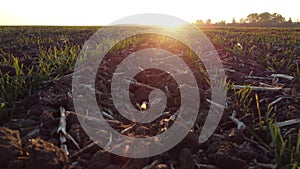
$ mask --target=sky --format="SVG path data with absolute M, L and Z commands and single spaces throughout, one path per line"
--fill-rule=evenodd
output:
M 241 18 L 246 18 L 249 13 L 259 13 L 266 12 L 282 14 L 287 20 L 290 16 L 294 22 L 295 21 L 300 18 L 300 12 L 299 8 L 300 4 L 300 0 L 213 0 L 150 0 L 146 1 L 140 0 L 85 0 L 81 1 L 69 0 L 2 0 L 0 3 L 0 25 L 78 25 L 107 25 L 121 18 L 132 15 L 146 13 L 158 13 L 171 15 L 192 23 L 198 19 L 205 20 L 210 19 L 214 22 L 224 20 L 227 22 L 231 22 L 234 17 L 237 21 Z

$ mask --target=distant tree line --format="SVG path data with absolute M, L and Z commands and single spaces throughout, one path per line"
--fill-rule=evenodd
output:
M 210 18 L 204 21 L 202 20 L 196 20 L 195 24 L 199 26 L 208 26 L 206 27 L 213 26 L 221 27 L 226 26 L 231 26 L 250 27 L 300 27 L 300 22 L 293 22 L 291 18 L 287 19 L 280 14 L 276 13 L 271 14 L 268 12 L 265 12 L 261 13 L 253 13 L 249 14 L 246 18 L 242 18 L 238 21 L 234 18 L 233 18 L 231 23 L 226 23 L 226 21 L 225 20 L 219 21 L 215 23 L 212 23 Z

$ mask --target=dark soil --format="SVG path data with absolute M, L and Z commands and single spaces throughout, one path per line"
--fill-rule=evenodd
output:
M 273 163 L 274 154 L 261 148 L 259 141 L 254 138 L 248 130 L 238 130 L 236 126 L 229 118 L 235 111 L 237 119 L 241 119 L 250 128 L 257 127 L 257 115 L 248 114 L 239 109 L 234 103 L 233 90 L 228 90 L 228 105 L 224 112 L 220 123 L 214 134 L 203 144 L 198 144 L 198 137 L 205 120 L 210 104 L 204 100 L 210 99 L 210 86 L 205 81 L 205 73 L 198 71 L 197 66 L 201 66 L 201 62 L 197 62 L 182 55 L 183 59 L 193 70 L 200 88 L 201 104 L 199 115 L 191 132 L 176 146 L 163 154 L 152 157 L 140 159 L 133 159 L 118 156 L 105 151 L 90 140 L 79 124 L 71 96 L 72 74 L 68 74 L 46 84 L 32 95 L 22 99 L 12 119 L 3 124 L 0 130 L 0 168 L 21 169 L 48 168 L 103 169 L 168 169 L 177 168 L 181 169 L 210 168 L 238 169 L 247 168 L 263 168 L 254 161 L 267 164 Z M 117 51 L 111 51 L 105 58 L 98 71 L 96 83 L 96 89 L 103 92 L 97 96 L 99 106 L 114 118 L 106 120 L 118 132 L 133 126 L 123 134 L 144 137 L 156 135 L 163 131 L 163 127 L 169 127 L 172 123 L 166 124 L 165 120 L 170 118 L 180 107 L 180 95 L 178 87 L 172 78 L 167 74 L 157 70 L 148 70 L 140 73 L 135 77 L 136 81 L 147 85 L 165 90 L 164 86 L 168 85 L 169 92 L 167 107 L 165 111 L 169 113 L 162 116 L 150 124 L 133 123 L 119 114 L 110 99 L 110 81 L 116 65 L 131 53 L 157 44 L 163 49 L 167 48 L 151 40 L 141 42 L 140 46 L 136 45 Z M 23 28 L 2 36 L 1 46 L 2 52 L 1 56 L 5 57 L 9 51 L 16 56 L 23 57 L 27 54 L 33 56 L 37 55 L 37 44 L 16 43 L 21 39 L 18 37 L 49 37 L 62 40 L 55 43 L 45 43 L 41 45 L 45 48 L 50 48 L 54 46 L 62 46 L 67 44 L 82 45 L 95 30 L 95 28 L 91 29 L 74 31 L 70 29 L 41 28 L 34 34 L 29 34 L 26 30 L 31 28 Z M 252 60 L 229 55 L 221 49 L 217 48 L 228 78 L 227 83 L 256 85 L 260 83 L 273 83 L 269 80 L 246 79 L 245 76 L 270 77 L 272 72 Z M 298 100 L 283 100 L 278 104 L 274 114 L 278 122 L 300 117 Z M 66 127 L 67 131 L 79 145 L 80 151 L 73 142 L 67 139 L 66 144 L 69 152 L 68 156 L 61 147 L 60 136 L 57 132 L 60 119 L 60 107 L 64 107 L 67 112 Z M 266 112 L 267 105 L 281 95 L 290 96 L 291 92 L 280 91 L 276 92 L 255 92 L 250 95 L 254 98 L 254 93 L 258 94 L 260 99 L 261 112 Z M 148 99 L 150 88 L 133 84 L 130 88 L 132 105 L 140 104 Z M 284 87 L 293 88 L 293 84 L 287 80 L 279 80 Z M 178 44 L 174 53 L 184 51 L 186 47 Z M 262 131 L 256 131 L 266 140 L 271 139 Z M 167 43 L 174 43 L 173 39 L 168 39 Z M 255 102 L 250 106 L 255 108 Z

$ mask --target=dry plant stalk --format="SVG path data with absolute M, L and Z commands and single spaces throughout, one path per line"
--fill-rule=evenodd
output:
M 59 135 L 61 146 L 61 147 L 65 152 L 68 156 L 69 154 L 69 152 L 66 144 L 66 140 L 67 140 L 65 136 L 66 134 L 66 112 L 64 108 L 65 107 L 60 107 L 59 109 L 61 114 L 60 118 L 59 125 L 57 132 L 60 136 Z
M 274 78 L 280 78 L 290 80 L 294 80 L 294 77 L 292 76 L 287 75 L 283 74 L 272 74 L 271 76 Z
M 234 84 L 234 88 L 237 89 L 241 89 L 248 88 L 252 90 L 253 91 L 271 91 L 275 92 L 283 90 L 284 91 L 288 91 L 292 90 L 290 88 L 274 87 L 263 87 L 251 86 L 235 85 Z

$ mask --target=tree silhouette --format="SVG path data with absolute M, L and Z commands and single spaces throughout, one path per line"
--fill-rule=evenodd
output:
M 203 20 L 196 20 L 195 24 L 199 26 L 201 26 L 205 24 Z
M 211 25 L 211 19 L 207 19 L 206 21 L 206 25 Z
M 260 20 L 259 19 L 258 13 L 251 13 L 253 14 L 249 14 L 247 17 L 247 21 L 250 23 L 256 23 Z
M 259 22 L 264 23 L 268 23 L 272 21 L 272 15 L 268 12 L 264 12 L 258 15 L 259 19 Z
M 272 16 L 272 21 L 276 23 L 281 23 L 285 22 L 285 18 L 280 14 L 274 13 Z
M 253 13 L 249 14 L 246 18 L 242 18 L 241 17 L 240 22 L 237 22 L 235 18 L 232 19 L 232 23 L 226 23 L 225 21 L 221 21 L 214 23 L 211 22 L 211 18 L 204 21 L 202 20 L 198 20 L 194 23 L 200 26 L 210 26 L 208 27 L 214 26 L 218 27 L 219 26 L 233 26 L 244 27 L 242 26 L 251 27 L 277 27 L 300 27 L 300 19 L 295 22 L 294 23 L 290 17 L 287 21 L 282 15 L 278 13 L 274 13 L 272 14 L 268 12 L 264 12 L 262 13 Z
M 235 24 L 237 23 L 235 18 L 232 19 L 232 24 L 236 25 Z

